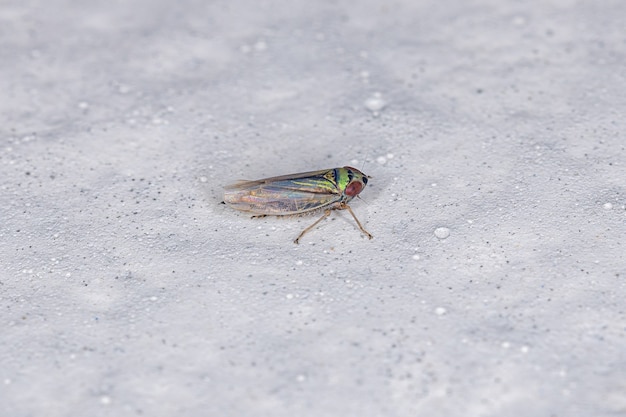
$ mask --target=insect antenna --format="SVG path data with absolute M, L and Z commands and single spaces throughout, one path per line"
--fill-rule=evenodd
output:
M 363 199 L 360 195 L 356 195 L 356 199 L 357 198 L 362 201 L 367 205 L 370 204 L 366 201 L 368 200 Z
M 370 153 L 366 153 L 364 159 L 360 170 L 361 170 L 362 173 L 364 168 L 364 167 L 368 157 L 368 154 Z

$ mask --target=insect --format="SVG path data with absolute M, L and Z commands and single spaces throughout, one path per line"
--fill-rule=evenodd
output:
M 370 240 L 373 236 L 365 230 L 348 204 L 354 197 L 358 196 L 368 183 L 368 176 L 357 169 L 347 166 L 342 168 L 335 168 L 274 177 L 251 181 L 241 181 L 225 187 L 224 202 L 236 210 L 252 213 L 257 217 L 262 217 L 270 215 L 281 216 L 306 214 L 324 210 L 322 217 L 303 230 L 294 241 L 297 245 L 300 239 L 309 231 L 330 215 L 332 210 L 347 210 L 352 216 L 360 229 Z

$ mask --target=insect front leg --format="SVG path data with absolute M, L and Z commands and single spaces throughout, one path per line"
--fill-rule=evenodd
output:
M 327 209 L 322 217 L 320 218 L 314 223 L 302 231 L 298 237 L 294 240 L 294 243 L 298 244 L 303 235 L 313 228 L 323 220 L 331 214 L 331 210 Z
M 348 210 L 356 222 L 362 232 L 370 239 L 374 238 L 373 237 L 368 231 L 364 229 L 360 222 L 354 213 L 351 209 L 349 205 L 345 203 L 341 203 L 341 205 L 336 209 L 343 210 Z

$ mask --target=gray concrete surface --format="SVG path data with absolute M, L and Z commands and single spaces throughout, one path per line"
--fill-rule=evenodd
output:
M 626 3 L 618 1 L 319 1 L 132 1 L 6 0 L 0 3 L 0 217 L 0 288 L 2 330 L 0 344 L 0 416 L 626 416 L 625 221 Z M 229 182 L 352 164 L 373 177 L 353 209 L 375 239 L 366 240 L 347 213 L 335 213 L 296 245 L 291 242 L 315 217 L 251 219 L 220 204 L 222 187 Z

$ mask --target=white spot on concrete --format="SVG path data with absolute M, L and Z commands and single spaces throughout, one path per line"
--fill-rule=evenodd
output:
M 382 95 L 379 93 L 374 93 L 372 96 L 365 100 L 364 105 L 367 110 L 371 111 L 374 115 L 378 115 L 380 111 L 386 107 L 387 103 L 382 99 Z
M 435 229 L 434 234 L 438 239 L 443 239 L 441 240 L 448 238 L 450 234 L 450 229 L 446 227 L 439 227 Z

